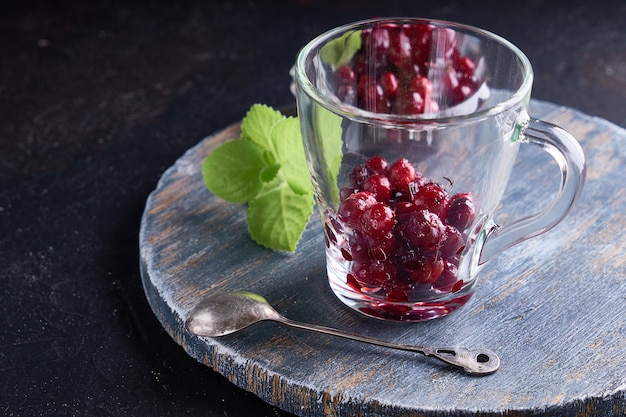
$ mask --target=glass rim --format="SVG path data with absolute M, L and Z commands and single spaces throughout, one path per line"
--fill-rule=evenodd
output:
M 470 25 L 443 20 L 412 17 L 387 17 L 362 20 L 338 26 L 320 34 L 308 42 L 299 52 L 296 59 L 294 76 L 297 87 L 302 89 L 321 106 L 334 113 L 352 120 L 394 127 L 407 127 L 413 125 L 430 126 L 447 125 L 481 119 L 501 113 L 507 109 L 511 108 L 524 100 L 531 90 L 533 82 L 534 73 L 529 59 L 516 45 L 501 36 L 487 30 Z M 437 27 L 453 29 L 455 32 L 468 33 L 476 37 L 489 39 L 512 51 L 519 60 L 523 70 L 523 80 L 519 87 L 511 92 L 506 98 L 486 108 L 458 115 L 438 115 L 440 112 L 411 115 L 403 115 L 373 112 L 345 103 L 341 104 L 333 102 L 312 83 L 305 71 L 305 63 L 316 49 L 322 46 L 328 41 L 333 39 L 348 31 L 375 24 L 385 24 L 411 23 L 430 24 Z

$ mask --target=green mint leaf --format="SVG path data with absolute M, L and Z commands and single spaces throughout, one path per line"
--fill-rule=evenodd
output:
M 263 168 L 260 173 L 260 180 L 264 183 L 268 183 L 274 180 L 280 169 L 280 164 L 275 164 L 271 165 L 268 165 Z
M 339 191 L 337 183 L 337 177 L 340 170 L 343 154 L 342 146 L 343 146 L 342 136 L 341 117 L 333 113 L 321 106 L 316 105 L 313 110 L 313 116 L 316 120 L 315 126 L 317 126 L 321 151 L 320 157 L 323 168 L 324 175 L 329 176 L 325 180 L 330 186 L 330 194 L 333 199 L 333 203 L 338 204 L 339 200 Z
M 261 170 L 265 167 L 262 150 L 253 142 L 241 139 L 237 139 L 222 144 L 216 148 L 205 158 L 202 168 L 202 175 L 204 183 L 209 190 L 219 197 L 227 201 L 235 203 L 246 203 L 254 198 L 262 186 L 260 175 Z
M 313 190 L 304 151 L 299 121 L 299 118 L 289 117 L 281 120 L 274 125 L 271 132 L 271 138 L 276 153 L 276 157 L 280 165 L 284 179 L 296 194 L 311 194 Z
M 277 178 L 277 180 L 265 185 L 254 200 L 249 203 L 247 213 L 248 230 L 251 236 L 257 243 L 270 249 L 287 251 L 291 252 L 295 251 L 297 244 L 305 229 L 313 210 L 313 199 L 312 194 L 299 195 L 295 193 L 287 183 Z
M 330 41 L 320 49 L 320 56 L 323 62 L 336 68 L 349 63 L 361 47 L 362 40 L 361 37 L 361 30 L 357 31 L 349 31 L 340 37 Z
M 313 191 L 304 151 L 298 118 L 286 117 L 279 112 L 266 105 L 255 104 L 250 109 L 242 121 L 240 138 L 223 144 L 214 149 L 205 159 L 202 169 L 204 183 L 214 194 L 229 202 L 248 204 L 247 215 L 249 233 L 254 240 L 261 245 L 274 250 L 294 251 L 301 236 L 305 229 L 313 210 Z M 341 126 L 322 127 L 322 135 L 330 137 L 338 133 L 341 142 Z M 332 166 L 336 176 L 339 169 L 333 161 Z M 331 152 L 328 157 L 334 156 L 336 152 Z M 327 123 L 336 123 L 337 119 Z
M 280 112 L 266 105 L 260 104 L 254 104 L 247 113 L 242 122 L 242 138 L 246 138 L 257 144 L 262 148 L 267 150 L 274 151 L 271 141 L 271 130 L 276 123 L 285 118 Z

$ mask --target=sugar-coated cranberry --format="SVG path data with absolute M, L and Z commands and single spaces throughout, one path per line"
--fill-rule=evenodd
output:
M 380 202 L 378 202 L 366 208 L 363 213 L 360 220 L 360 229 L 363 235 L 371 239 L 376 240 L 383 238 L 388 233 L 392 230 L 395 225 L 395 213 L 388 205 Z
M 364 183 L 362 188 L 365 191 L 371 192 L 375 196 L 377 200 L 383 202 L 387 202 L 391 198 L 392 192 L 391 185 L 389 180 L 386 176 L 378 174 L 374 174 L 367 178 Z
M 338 79 L 341 84 L 353 84 L 356 80 L 356 74 L 353 68 L 347 65 L 343 65 L 337 69 L 336 73 Z
M 368 74 L 364 74 L 359 77 L 357 87 L 357 100 L 359 107 L 369 111 L 380 113 L 387 113 L 389 110 L 389 103 L 384 95 L 382 86 L 377 83 L 376 79 Z
M 475 211 L 473 197 L 471 193 L 459 193 L 454 195 L 450 198 L 450 202 L 447 213 L 447 223 L 460 231 L 464 231 L 474 222 L 475 216 Z
M 388 164 L 387 160 L 380 156 L 373 156 L 366 161 L 365 165 L 370 173 L 375 174 L 386 175 L 388 170 Z
M 465 240 L 462 235 L 460 231 L 454 227 L 449 225 L 445 225 L 445 238 L 440 249 L 441 255 L 446 258 L 459 254 L 464 248 L 465 244 Z
M 395 280 L 390 280 L 386 281 L 383 285 L 383 289 L 385 290 L 385 294 L 386 299 L 390 301 L 401 302 L 406 302 L 410 300 L 411 295 L 412 291 L 413 283 L 405 279 L 403 279 L 402 274 L 399 274 Z
M 390 31 L 389 38 L 389 47 L 386 52 L 388 61 L 397 67 L 402 67 L 410 64 L 412 59 L 411 43 L 409 38 L 405 32 L 401 30 Z
M 458 280 L 458 270 L 457 266 L 450 262 L 444 260 L 444 266 L 441 274 L 439 278 L 433 284 L 433 288 L 439 291 L 444 292 L 451 292 Z
M 350 174 L 350 181 L 352 186 L 359 189 L 362 187 L 366 179 L 369 177 L 370 173 L 365 164 L 359 164 L 353 168 Z
M 421 258 L 417 268 L 411 269 L 406 269 L 405 272 L 410 280 L 419 285 L 430 284 L 438 280 L 444 268 L 444 260 L 440 257 L 430 254 L 431 255 L 426 255 Z
M 413 58 L 414 62 L 420 65 L 424 65 L 430 58 L 433 26 L 428 25 L 406 25 L 409 35 L 413 42 L 414 47 L 413 50 Z
M 392 232 L 394 231 L 390 231 L 379 238 L 373 239 L 368 240 L 369 249 L 368 253 L 371 258 L 377 260 L 385 260 L 391 257 L 395 252 L 397 244 L 397 240 L 396 235 Z
M 440 185 L 431 182 L 420 186 L 413 197 L 413 201 L 415 205 L 436 214 L 438 217 L 443 217 L 447 211 L 448 205 L 447 193 Z
M 396 98 L 398 92 L 399 84 L 398 78 L 393 72 L 387 71 L 382 74 L 380 79 L 380 83 L 383 89 L 384 96 L 388 99 L 392 100 Z
M 341 203 L 338 210 L 338 216 L 341 221 L 350 226 L 354 226 L 358 225 L 363 214 L 368 207 L 376 203 L 376 199 L 373 194 L 363 191 L 350 195 L 346 200 Z
M 401 158 L 394 162 L 389 169 L 389 178 L 391 186 L 394 191 L 404 192 L 408 191 L 409 184 L 415 180 L 416 172 L 412 163 L 405 158 Z
M 336 69 L 336 96 L 345 103 L 354 104 L 366 110 L 379 113 L 394 113 L 408 115 L 439 112 L 441 105 L 449 106 L 467 98 L 478 88 L 473 60 L 461 54 L 456 46 L 457 38 L 453 30 L 422 23 L 392 24 L 383 23 L 361 31 L 362 45 L 351 62 Z M 445 96 L 439 101 L 432 100 L 432 86 L 434 82 L 444 84 Z M 440 71 L 430 71 L 431 68 L 445 69 L 442 76 Z
M 399 233 L 406 242 L 413 248 L 421 248 L 424 250 L 437 250 L 441 245 L 445 237 L 445 227 L 437 215 L 427 210 L 418 210 L 402 217 L 401 222 L 398 226 Z
M 433 89 L 432 83 L 427 77 L 417 75 L 411 82 L 411 86 L 410 87 L 412 91 L 418 93 L 423 99 L 424 103 L 428 103 L 431 101 Z
M 380 289 L 385 282 L 391 280 L 396 280 L 398 273 L 398 269 L 396 265 L 388 261 L 374 261 L 370 262 L 353 262 L 351 273 L 360 285 L 374 291 Z
M 409 201 L 397 201 L 393 206 L 396 213 L 396 217 L 399 219 L 404 215 L 415 211 L 419 209 L 418 208 L 413 202 Z
M 378 58 L 382 57 L 384 55 L 390 44 L 389 35 L 389 31 L 381 25 L 370 29 L 366 29 L 362 31 L 362 42 L 364 50 Z

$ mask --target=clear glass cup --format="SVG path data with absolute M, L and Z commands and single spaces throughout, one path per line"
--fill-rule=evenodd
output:
M 549 230 L 564 218 L 582 190 L 585 176 L 585 157 L 577 141 L 563 129 L 528 116 L 527 109 L 534 75 L 529 60 L 519 49 L 501 37 L 477 28 L 448 22 L 417 19 L 375 19 L 342 26 L 316 37 L 299 52 L 295 68 L 297 106 L 307 159 L 326 236 L 327 273 L 331 289 L 347 306 L 373 317 L 392 320 L 420 321 L 443 316 L 465 304 L 474 292 L 477 274 L 483 264 L 511 246 Z M 532 144 L 545 150 L 557 161 L 560 187 L 551 203 L 544 209 L 499 227 L 492 220 L 506 187 L 521 144 Z

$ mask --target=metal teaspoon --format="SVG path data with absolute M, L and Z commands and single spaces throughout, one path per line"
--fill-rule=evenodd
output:
M 191 311 L 186 321 L 186 327 L 192 334 L 208 337 L 217 337 L 231 334 L 260 321 L 268 320 L 278 322 L 291 327 L 340 337 L 352 340 L 384 347 L 419 353 L 436 358 L 447 363 L 463 369 L 466 373 L 474 375 L 485 375 L 493 373 L 498 370 L 500 363 L 499 357 L 492 351 L 485 349 L 469 349 L 462 347 L 447 347 L 417 346 L 390 342 L 378 339 L 353 334 L 339 330 L 316 325 L 297 322 L 286 318 L 279 314 L 262 296 L 248 292 L 215 293 L 203 299 Z

